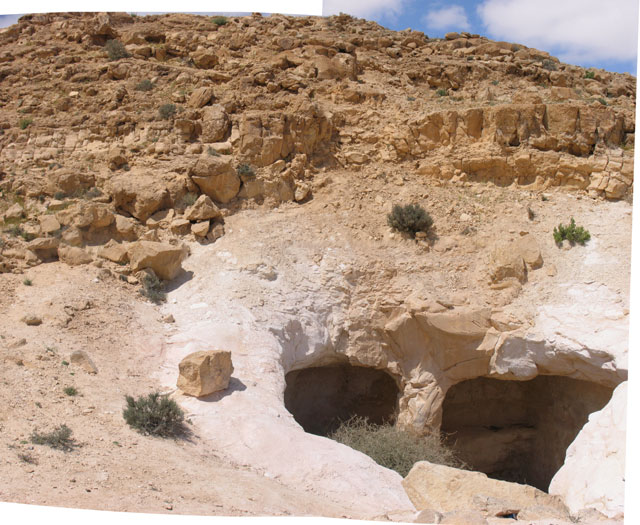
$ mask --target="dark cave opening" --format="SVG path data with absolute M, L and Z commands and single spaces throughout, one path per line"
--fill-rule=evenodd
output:
M 285 406 L 307 433 L 323 436 L 327 436 L 337 429 L 341 422 L 355 416 L 366 418 L 372 423 L 377 424 L 394 421 L 396 412 L 399 389 L 392 377 L 383 371 L 370 368 L 347 365 L 333 365 L 308 368 L 293 371 L 286 374 Z
M 529 381 L 513 381 L 485 378 L 478 378 L 461 382 L 450 388 L 446 395 L 443 406 L 442 432 L 447 436 L 446 441 L 456 453 L 471 469 L 483 472 L 493 478 L 531 485 L 547 492 L 552 478 L 564 463 L 566 450 L 586 423 L 590 414 L 603 408 L 612 396 L 612 389 L 598 384 L 561 376 L 539 376 Z

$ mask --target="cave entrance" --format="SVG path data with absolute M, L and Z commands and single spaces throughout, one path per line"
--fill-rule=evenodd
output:
M 564 463 L 566 450 L 586 423 L 590 414 L 603 408 L 612 396 L 612 389 L 595 383 L 558 376 L 539 376 L 529 381 L 512 381 L 484 378 L 466 380 L 451 387 L 447 393 L 443 405 L 442 430 L 449 444 L 457 454 L 471 469 L 483 472 L 493 478 L 532 485 L 546 492 L 552 478 Z
M 368 418 L 371 423 L 380 424 L 394 420 L 395 416 L 399 391 L 394 379 L 384 371 L 369 368 L 347 365 L 335 365 L 307 368 L 290 372 L 286 375 L 285 406 L 306 432 L 322 436 L 327 436 L 337 429 L 341 422 L 355 416 Z

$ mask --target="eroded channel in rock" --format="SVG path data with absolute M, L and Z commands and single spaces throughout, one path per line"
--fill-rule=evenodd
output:
M 326 436 L 338 428 L 341 421 L 345 421 L 354 416 L 365 417 L 372 423 L 379 424 L 392 421 L 395 417 L 397 407 L 398 389 L 394 380 L 384 371 L 369 368 L 346 365 L 333 365 L 307 368 L 290 372 L 286 375 L 285 406 L 307 433 Z
M 528 381 L 510 381 L 486 378 L 477 378 L 461 382 L 448 389 L 443 406 L 442 431 L 448 435 L 448 441 L 459 457 L 473 469 L 483 472 L 494 478 L 529 484 L 547 492 L 552 478 L 564 463 L 566 450 L 586 423 L 590 414 L 603 408 L 612 396 L 612 389 L 598 384 L 559 376 L 540 376 Z

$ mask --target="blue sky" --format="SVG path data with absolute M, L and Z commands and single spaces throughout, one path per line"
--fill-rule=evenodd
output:
M 396 30 L 409 28 L 422 31 L 432 37 L 441 37 L 449 31 L 466 31 L 483 35 L 493 39 L 518 43 L 547 51 L 565 62 L 579 65 L 635 74 L 637 66 L 638 0 L 456 0 L 452 1 L 436 0 L 324 0 L 324 14 L 346 12 L 355 16 L 372 19 L 384 26 Z
M 409 28 L 422 31 L 432 37 L 441 37 L 449 31 L 467 31 L 480 34 L 496 40 L 505 40 L 548 51 L 562 61 L 583 66 L 637 74 L 638 0 L 421 0 L 324 0 L 323 11 L 324 15 L 345 12 L 358 17 L 374 20 L 384 26 L 396 30 Z M 16 22 L 19 15 L 0 16 L 0 28 Z M 158 11 L 167 5 L 161 0 L 157 0 Z M 141 0 L 129 0 L 132 10 Z M 213 7 L 210 1 L 204 4 Z M 265 14 L 269 9 L 261 9 Z M 273 2 L 265 1 L 268 6 Z M 143 8 L 138 11 L 149 11 Z

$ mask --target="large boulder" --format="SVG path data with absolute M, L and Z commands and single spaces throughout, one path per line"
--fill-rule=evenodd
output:
M 219 103 L 205 107 L 202 111 L 202 121 L 201 125 L 202 131 L 200 139 L 204 143 L 213 143 L 223 141 L 230 130 L 231 123 L 227 113 Z
M 76 246 L 65 245 L 59 245 L 57 252 L 59 260 L 71 266 L 87 264 L 91 263 L 93 259 L 91 255 L 81 248 Z
M 191 221 L 202 221 L 210 219 L 214 219 L 220 217 L 221 213 L 219 209 L 207 195 L 201 195 L 194 204 L 185 210 L 184 215 L 184 219 Z
M 209 103 L 213 96 L 213 90 L 209 87 L 201 87 L 194 90 L 189 99 L 186 106 L 197 109 L 203 107 Z
M 230 377 L 233 371 L 233 367 L 231 359 L 231 352 L 222 350 L 210 350 L 206 351 L 199 351 L 188 355 L 179 363 L 179 374 L 177 386 L 181 391 L 188 395 L 199 397 L 205 396 L 217 391 L 223 390 L 227 388 L 229 384 Z
M 226 203 L 232 200 L 239 192 L 241 183 L 240 179 L 232 165 L 231 160 L 223 158 L 211 156 L 202 156 L 196 163 L 192 169 L 191 175 L 192 179 L 204 193 L 214 200 L 222 203 Z
M 186 255 L 184 248 L 174 246 L 170 244 L 150 241 L 139 241 L 130 244 L 128 248 L 129 257 L 131 268 L 134 272 L 147 268 L 151 268 L 159 278 L 166 280 L 171 280 L 175 278 L 181 270 L 181 263 Z
M 552 479 L 548 493 L 561 497 L 573 514 L 583 509 L 595 509 L 610 518 L 622 518 L 624 511 L 625 480 L 627 381 L 616 388 L 610 401 L 601 411 L 591 414 L 587 423 L 567 450 L 565 463 Z
M 166 183 L 160 178 L 154 175 L 136 172 L 132 171 L 110 178 L 107 187 L 107 191 L 112 197 L 113 205 L 118 209 L 126 211 L 141 221 L 144 221 L 156 211 L 165 206 L 170 199 Z
M 484 473 L 463 470 L 422 461 L 415 464 L 402 483 L 407 494 L 417 510 L 430 509 L 443 513 L 458 511 L 478 511 L 486 517 L 502 517 L 513 514 L 517 515 L 526 509 L 535 510 L 536 519 L 552 518 L 569 520 L 569 513 L 560 498 L 549 495 L 533 487 L 489 478 Z

